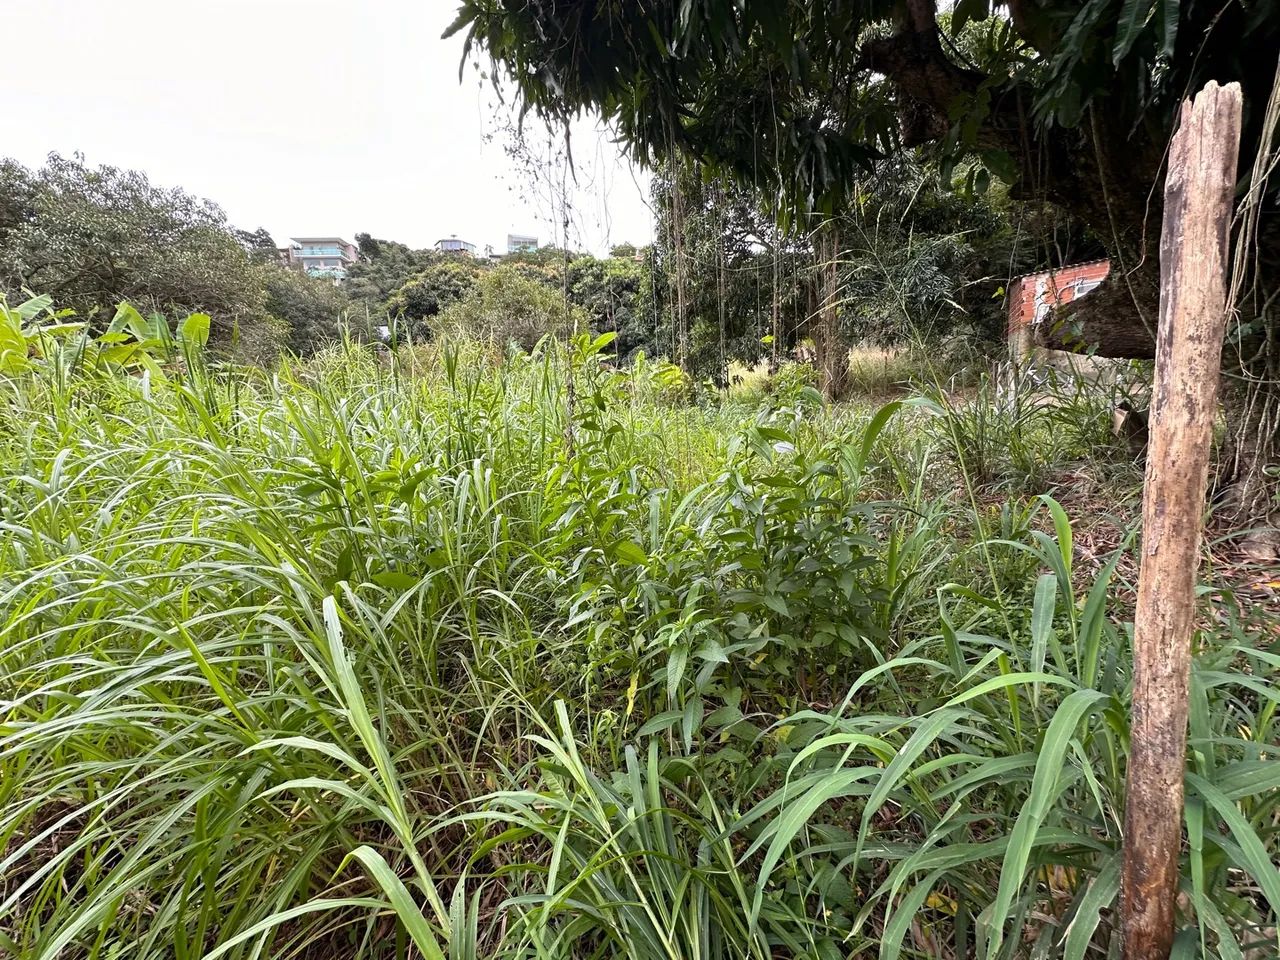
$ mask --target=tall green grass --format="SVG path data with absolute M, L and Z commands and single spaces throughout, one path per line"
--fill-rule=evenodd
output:
M 1065 511 L 1048 495 L 1053 463 L 1004 494 L 1004 524 L 992 527 L 988 479 L 968 470 L 962 409 L 939 398 L 829 411 L 800 382 L 751 403 L 685 404 L 660 365 L 617 374 L 600 362 L 603 341 L 580 340 L 523 355 L 463 344 L 412 348 L 389 359 L 349 347 L 265 375 L 176 363 L 139 377 L 65 364 L 25 370 L 2 382 L 0 457 L 0 952 L 25 957 L 359 957 L 658 958 L 1113 956 L 1127 733 L 1130 633 L 1113 608 L 1124 551 L 1082 571 Z M 1274 955 L 1280 891 L 1280 764 L 1276 763 L 1277 617 L 1218 585 L 1206 592 L 1193 679 L 1181 955 L 1238 958 Z M 1055 460 L 1101 455 L 1084 434 L 1076 450 L 1058 436 Z

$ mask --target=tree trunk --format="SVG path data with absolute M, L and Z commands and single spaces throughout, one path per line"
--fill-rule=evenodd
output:
M 1182 125 L 1173 138 L 1165 190 L 1165 214 L 1162 233 L 1160 314 L 1143 515 L 1142 552 L 1134 635 L 1134 681 L 1125 822 L 1122 890 L 1123 954 L 1126 960 L 1167 960 L 1172 947 L 1179 876 L 1191 641 L 1203 511 L 1225 329 L 1229 229 L 1241 123 L 1241 93 L 1237 83 L 1221 87 L 1212 81 L 1182 112 Z
M 839 250 L 839 237 L 838 228 L 834 221 L 828 221 L 818 228 L 815 247 L 819 280 L 819 302 L 813 324 L 813 338 L 820 388 L 824 397 L 832 401 L 840 399 L 846 391 L 849 371 L 848 350 L 840 330 L 838 306 L 839 296 L 838 272 Z

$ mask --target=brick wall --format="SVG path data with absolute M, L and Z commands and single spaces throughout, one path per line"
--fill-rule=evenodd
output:
M 1044 318 L 1053 307 L 1070 302 L 1104 279 L 1110 271 L 1109 260 L 1099 260 L 1065 266 L 1056 270 L 1027 275 L 1014 280 L 1010 288 L 1007 337 L 1011 345 L 1019 355 L 1025 354 L 1031 345 L 1031 328 L 1033 323 Z

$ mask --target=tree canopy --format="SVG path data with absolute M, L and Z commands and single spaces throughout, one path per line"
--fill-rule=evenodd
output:
M 68 159 L 53 153 L 43 167 L 33 171 L 11 160 L 0 161 L 0 292 L 20 301 L 23 289 L 52 296 L 55 302 L 105 327 L 121 301 L 174 316 L 200 312 L 211 317 L 211 343 L 215 350 L 252 362 L 269 362 L 284 348 L 305 356 L 338 337 L 349 297 L 329 279 L 312 277 L 280 264 L 275 241 L 264 227 L 251 231 L 230 226 L 220 206 L 182 191 L 152 184 L 143 173 L 109 166 L 91 167 L 78 157 Z
M 181 191 L 153 185 L 143 173 L 107 166 L 89 167 L 80 159 L 51 154 L 44 166 L 34 172 L 10 160 L 0 161 L 0 290 L 16 293 L 23 289 L 52 295 L 57 303 L 88 315 L 98 308 L 111 313 L 120 300 L 178 315 L 201 311 L 213 317 L 214 344 L 255 339 L 267 315 L 264 292 L 247 248 L 231 231 L 219 206 Z
M 535 4 L 462 0 L 453 31 L 466 33 L 466 50 L 486 50 L 527 107 L 557 122 L 594 108 L 616 125 L 635 158 L 649 164 L 681 151 L 752 186 L 786 220 L 831 216 L 845 206 L 853 186 L 877 158 L 928 143 L 945 167 L 963 157 L 977 158 L 971 180 L 979 189 L 995 175 L 1011 183 L 1013 197 L 1042 198 L 1072 213 L 1104 237 L 1126 276 L 1127 311 L 1116 297 L 1096 296 L 1092 303 L 1123 311 L 1123 330 L 1085 330 L 1106 353 L 1149 354 L 1153 341 L 1140 319 L 1154 314 L 1154 257 L 1144 257 L 1147 240 L 1158 233 L 1162 158 L 1177 104 L 1186 92 L 1211 79 L 1242 82 L 1246 105 L 1246 159 L 1256 148 L 1280 46 L 1280 21 L 1273 2 L 1137 0 L 1051 2 L 962 0 L 946 13 L 932 0 L 661 0 L 623 5 L 606 0 L 548 0 Z
M 431 250 L 415 250 L 400 242 L 375 238 L 367 233 L 357 233 L 355 237 L 360 259 L 348 268 L 344 286 L 351 299 L 363 302 L 375 308 L 379 307 L 412 276 L 427 267 L 436 255 Z

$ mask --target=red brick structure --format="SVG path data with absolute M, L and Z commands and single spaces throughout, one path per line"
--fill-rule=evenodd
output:
M 1011 354 L 1016 358 L 1021 358 L 1030 352 L 1034 342 L 1033 325 L 1043 321 L 1054 307 L 1070 302 L 1096 288 L 1108 274 L 1110 267 L 1109 260 L 1103 259 L 1069 265 L 1053 270 L 1021 276 L 1011 282 L 1008 301 L 1009 306 L 1007 340 Z

